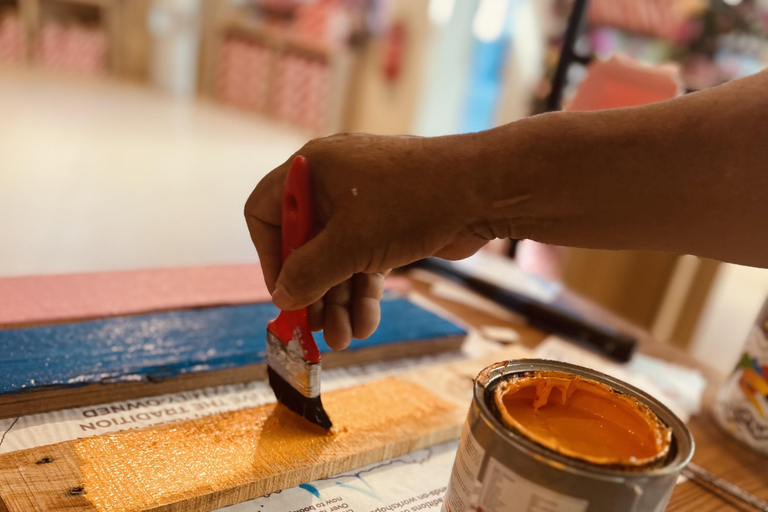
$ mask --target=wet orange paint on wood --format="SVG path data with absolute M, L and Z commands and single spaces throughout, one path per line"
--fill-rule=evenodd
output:
M 355 454 L 366 448 L 400 437 L 410 429 L 455 408 L 454 404 L 444 401 L 418 385 L 394 378 L 324 394 L 325 406 L 335 425 L 330 434 L 275 404 L 218 415 L 149 430 L 131 431 L 83 439 L 75 442 L 74 451 L 80 458 L 86 499 L 102 512 L 143 510 L 205 492 L 213 492 L 305 467 L 346 454 Z

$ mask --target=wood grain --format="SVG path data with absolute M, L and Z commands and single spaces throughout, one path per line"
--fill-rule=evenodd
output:
M 60 510 L 91 512 L 134 511 L 172 512 L 189 510 L 208 511 L 400 455 L 458 437 L 470 401 L 473 379 L 480 369 L 498 360 L 528 356 L 527 350 L 516 347 L 484 359 L 439 366 L 322 395 L 325 405 L 335 424 L 330 435 L 274 404 L 137 430 L 92 437 L 13 453 L 0 457 L 0 512 L 17 512 Z
M 26 393 L 0 395 L 0 419 L 74 407 L 79 407 L 190 390 L 266 379 L 266 364 L 256 364 L 214 371 L 183 374 L 154 382 L 138 382 L 96 383 L 77 387 L 41 389 Z M 459 350 L 464 339 L 463 335 L 420 340 L 416 342 L 400 342 L 383 345 L 323 354 L 323 368 L 328 369 L 370 362 L 390 360 Z

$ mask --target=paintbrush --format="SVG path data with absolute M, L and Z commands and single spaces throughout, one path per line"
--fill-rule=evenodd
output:
M 281 311 L 277 318 L 267 323 L 267 366 L 269 382 L 279 402 L 297 414 L 327 430 L 331 428 L 332 424 L 322 404 L 320 393 L 321 356 L 312 334 L 306 308 L 293 311 Z M 311 239 L 314 217 L 308 159 L 298 155 L 291 164 L 285 184 L 282 205 L 282 254 L 283 262 L 296 250 Z

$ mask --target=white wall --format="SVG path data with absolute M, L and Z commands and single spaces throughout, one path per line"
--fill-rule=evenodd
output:
M 437 136 L 458 133 L 465 106 L 474 41 L 472 33 L 472 23 L 480 0 L 454 0 L 451 18 L 444 24 L 434 24 L 429 43 L 430 50 L 425 65 L 425 79 L 420 92 L 416 110 L 413 131 L 416 135 L 427 136 Z M 431 3 L 444 2 L 447 0 L 431 0 Z
M 768 294 L 768 269 L 760 269 L 730 264 L 724 264 L 720 266 L 691 343 L 691 353 L 699 360 L 725 373 L 729 373 L 738 360 L 748 332 Z

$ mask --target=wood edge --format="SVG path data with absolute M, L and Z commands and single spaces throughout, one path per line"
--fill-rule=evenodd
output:
M 0 331 L 5 330 L 22 329 L 58 325 L 62 325 L 93 321 L 105 320 L 123 317 L 190 311 L 201 309 L 234 306 L 239 306 L 252 304 L 256 305 L 267 304 L 267 302 L 256 302 L 244 299 L 244 300 L 219 301 L 198 305 L 182 305 L 166 307 L 158 307 L 142 309 L 138 309 L 120 312 L 95 315 L 79 315 L 45 319 L 24 321 L 22 322 L 0 323 Z
M 425 436 L 420 434 L 388 445 L 380 446 L 361 452 L 341 463 L 337 460 L 327 461 L 320 464 L 321 468 L 314 466 L 311 479 L 301 478 L 299 469 L 283 474 L 274 476 L 262 482 L 250 482 L 224 490 L 193 497 L 183 502 L 185 510 L 194 510 L 198 512 L 210 512 L 228 506 L 259 498 L 278 491 L 292 488 L 302 484 L 331 477 L 372 464 L 408 454 L 416 451 L 459 438 L 463 424 L 463 415 L 461 421 L 434 431 Z M 178 512 L 179 501 L 146 509 L 140 512 Z
M 203 388 L 237 384 L 266 379 L 266 363 L 235 368 L 180 375 L 157 382 L 142 382 L 95 383 L 75 388 L 62 387 L 0 396 L 0 419 L 77 407 L 81 407 L 193 390 Z M 392 360 L 416 355 L 433 354 L 458 350 L 464 339 L 464 335 L 436 338 L 429 338 L 416 341 L 405 341 L 363 348 L 351 351 L 331 352 L 324 354 L 324 368 L 335 368 L 368 362 Z
M 74 440 L 13 452 L 0 456 L 0 494 L 0 501 L 6 509 L 2 512 L 30 512 L 34 510 L 66 510 L 72 512 L 95 512 L 96 508 L 88 501 L 85 495 L 81 492 L 83 477 L 79 469 L 79 459 L 73 449 Z M 27 503 L 21 503 L 18 497 L 26 489 Z M 60 489 L 60 492 L 51 492 L 51 488 Z M 51 462 L 42 463 L 43 459 Z

